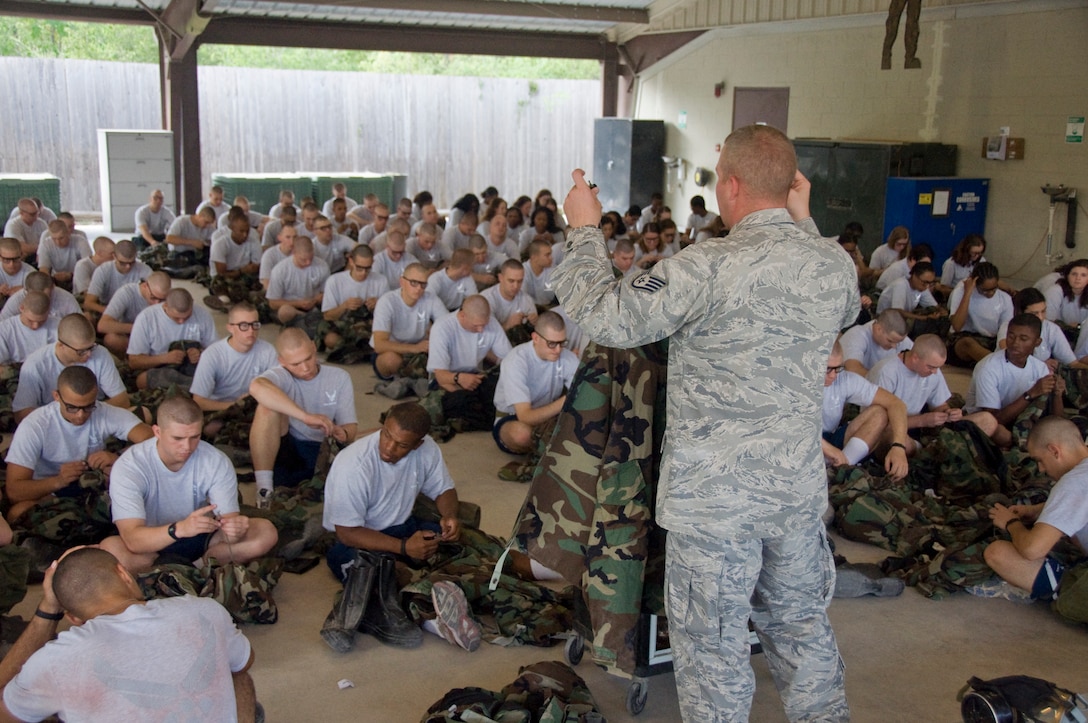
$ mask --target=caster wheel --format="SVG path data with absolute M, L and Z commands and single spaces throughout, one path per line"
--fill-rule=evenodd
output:
M 567 639 L 564 651 L 566 661 L 572 666 L 577 666 L 580 662 L 584 653 L 584 639 L 579 635 L 575 635 Z
M 626 700 L 626 710 L 632 715 L 638 715 L 644 710 L 648 695 L 648 686 L 645 681 L 637 680 L 630 683 Z

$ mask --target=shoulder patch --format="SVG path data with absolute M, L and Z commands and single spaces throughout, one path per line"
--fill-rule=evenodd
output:
M 633 288 L 650 293 L 654 293 L 661 290 L 667 285 L 667 281 L 654 276 L 649 272 L 644 272 L 633 279 L 631 282 Z

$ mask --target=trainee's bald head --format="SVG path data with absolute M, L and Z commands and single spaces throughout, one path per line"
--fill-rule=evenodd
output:
M 57 332 L 58 340 L 72 347 L 84 347 L 96 341 L 95 330 L 91 323 L 83 314 L 73 313 L 62 318 L 59 323 Z
M 1028 436 L 1027 444 L 1029 449 L 1041 449 L 1052 444 L 1056 445 L 1067 451 L 1073 451 L 1085 446 L 1083 437 L 1077 425 L 1070 420 L 1062 417 L 1049 416 L 1041 419 L 1035 424 Z
M 36 316 L 46 315 L 49 312 L 51 301 L 50 297 L 41 291 L 29 291 L 25 294 L 21 304 L 21 308 Z
M 557 332 L 564 331 L 565 325 L 563 318 L 557 313 L 553 311 L 545 311 L 540 314 L 534 326 L 536 331 Z
M 485 297 L 477 294 L 467 297 L 462 304 L 461 309 L 467 317 L 473 320 L 483 320 L 489 317 L 491 312 L 490 305 Z
M 117 559 L 107 551 L 94 547 L 85 547 L 74 550 L 63 556 L 57 564 L 52 581 L 54 592 L 61 607 L 75 617 L 85 620 L 91 616 L 98 605 L 115 597 L 131 597 L 132 593 Z
M 875 323 L 881 327 L 886 333 L 901 336 L 905 336 L 907 332 L 906 322 L 902 315 L 895 309 L 887 309 L 876 316 Z
M 172 288 L 172 281 L 170 276 L 162 271 L 155 271 L 148 276 L 147 281 L 149 287 L 157 298 L 165 298 Z
M 947 357 L 947 348 L 945 342 L 938 336 L 934 334 L 924 334 L 915 340 L 912 351 L 923 359 L 931 359 L 938 358 L 944 361 Z
M 313 341 L 309 338 L 303 330 L 293 327 L 284 329 L 279 335 L 276 340 L 275 347 L 278 354 L 282 355 L 289 351 L 307 347 L 307 345 L 312 345 Z

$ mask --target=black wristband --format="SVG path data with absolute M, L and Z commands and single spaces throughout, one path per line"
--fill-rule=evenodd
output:
M 456 372 L 455 374 L 454 372 L 454 382 L 456 386 L 461 387 L 459 380 L 459 378 L 460 372 Z
M 906 448 L 904 444 L 898 442 L 894 442 L 890 444 L 890 447 L 897 447 L 902 449 L 906 452 Z
M 406 539 L 402 537 L 401 541 L 401 545 L 400 552 L 401 555 L 407 557 L 406 548 Z
M 167 530 L 168 534 L 173 540 L 178 541 L 179 538 L 176 532 L 177 523 L 173 523 L 169 525 Z
M 45 612 L 39 608 L 37 608 L 34 613 L 36 617 L 55 622 L 62 620 L 64 616 L 64 612 L 50 613 Z
M 1009 531 L 1009 527 L 1012 523 L 1013 522 L 1019 522 L 1023 525 L 1024 523 L 1017 517 L 1015 517 L 1011 519 L 1006 523 L 1005 531 L 1007 532 Z

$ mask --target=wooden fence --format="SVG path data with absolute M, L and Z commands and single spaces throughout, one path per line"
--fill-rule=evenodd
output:
M 600 83 L 590 81 L 384 75 L 360 73 L 206 67 L 199 69 L 202 167 L 206 179 L 214 173 L 341 172 L 390 172 L 407 174 L 409 194 L 427 188 L 444 207 L 463 195 L 495 184 L 508 200 L 549 186 L 558 196 L 568 186 L 570 169 L 592 165 L 593 120 L 600 114 Z M 73 60 L 0 57 L 0 173 L 51 173 L 61 178 L 62 205 L 67 209 L 101 210 L 96 128 L 159 129 L 161 125 L 157 67 L 152 65 Z

